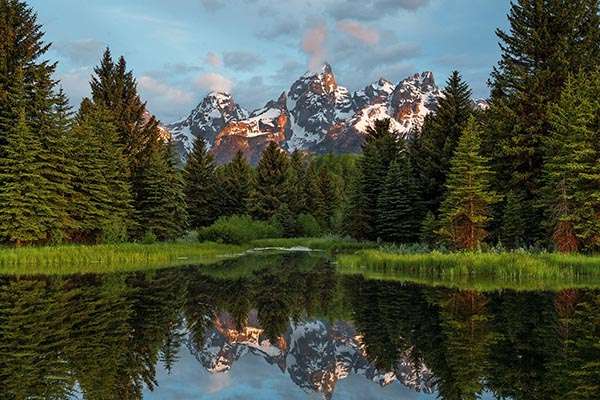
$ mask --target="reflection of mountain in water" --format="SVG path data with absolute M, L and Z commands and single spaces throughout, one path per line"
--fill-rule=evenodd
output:
M 382 386 L 398 382 L 413 390 L 430 393 L 434 391 L 433 376 L 427 367 L 420 362 L 411 360 L 408 353 L 400 356 L 392 371 L 381 371 L 368 360 L 362 337 L 349 322 L 341 321 L 333 323 L 317 320 L 297 322 L 290 321 L 288 329 L 273 345 L 264 334 L 257 320 L 256 312 L 251 312 L 248 325 L 238 330 L 234 321 L 228 314 L 224 313 L 215 318 L 214 327 L 207 334 L 203 348 L 198 352 L 188 340 L 188 348 L 209 372 L 218 373 L 228 371 L 237 360 L 249 353 L 262 357 L 268 363 L 279 367 L 282 372 L 288 374 L 293 382 L 305 391 L 322 393 L 324 398 L 330 399 L 334 392 L 337 381 L 351 374 L 360 375 Z

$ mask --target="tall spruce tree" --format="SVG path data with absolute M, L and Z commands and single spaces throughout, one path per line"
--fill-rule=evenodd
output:
M 224 216 L 249 214 L 249 201 L 253 188 L 254 178 L 252 168 L 249 164 L 241 151 L 238 151 L 232 161 L 218 169 L 219 194 L 220 204 L 219 214 Z
M 509 249 L 516 249 L 522 246 L 526 243 L 525 233 L 526 229 L 521 206 L 523 199 L 522 195 L 511 190 L 506 196 L 503 211 L 500 232 L 500 241 L 502 245 Z
M 472 116 L 460 137 L 455 155 L 451 161 L 451 166 L 446 186 L 448 191 L 441 207 L 441 227 L 440 232 L 455 248 L 472 250 L 478 248 L 487 235 L 486 227 L 490 221 L 491 205 L 497 201 L 498 197 L 490 188 L 491 171 L 487 165 L 488 159 L 480 154 L 481 141 L 480 134 L 481 128 Z
M 288 203 L 288 207 L 293 215 L 297 217 L 301 214 L 309 212 L 307 204 L 307 188 L 311 189 L 314 187 L 312 182 L 307 182 L 307 161 L 304 156 L 300 151 L 296 150 L 291 154 L 290 159 L 289 167 L 287 171 L 286 184 L 286 195 L 289 201 Z
M 590 74 L 582 74 L 568 81 L 559 101 L 550 111 L 551 137 L 546 141 L 547 156 L 544 168 L 544 181 L 545 185 L 543 207 L 546 213 L 545 222 L 555 246 L 560 251 L 568 252 L 582 249 L 595 250 L 600 246 L 600 175 L 599 153 L 596 149 L 600 134 L 593 126 L 600 112 L 600 103 L 598 99 L 600 92 L 600 73 Z M 590 86 L 595 86 L 596 90 L 589 90 Z
M 139 181 L 139 185 L 142 189 L 136 202 L 139 206 L 135 215 L 138 234 L 136 236 L 140 238 L 147 234 L 155 235 L 159 240 L 173 240 L 180 236 L 184 231 L 186 220 L 185 201 L 183 193 L 183 183 L 175 167 L 170 150 L 167 144 L 152 153 L 145 161 L 145 165 L 138 169 L 140 175 L 136 177 Z
M 522 213 L 528 227 L 527 236 L 532 240 L 539 239 L 541 215 L 534 206 L 539 200 L 542 181 L 542 169 L 545 156 L 544 144 L 551 131 L 548 110 L 550 105 L 557 102 L 567 77 L 580 71 L 589 72 L 596 68 L 600 60 L 600 18 L 599 13 L 600 1 L 596 0 L 518 0 L 513 2 L 508 16 L 510 27 L 509 31 L 497 30 L 497 35 L 500 41 L 501 59 L 491 75 L 492 101 L 487 120 L 486 147 L 490 149 L 493 167 L 496 172 L 496 188 L 503 190 L 507 188 L 524 192 Z
M 271 142 L 264 151 L 257 167 L 256 176 L 256 186 L 252 196 L 252 205 L 251 214 L 256 218 L 264 220 L 270 219 L 282 205 L 287 203 L 286 187 L 285 183 L 289 166 L 289 161 L 286 153 L 282 151 L 275 142 Z
M 420 172 L 420 181 L 429 210 L 437 213 L 445 191 L 445 185 L 450 166 L 450 161 L 453 156 L 463 129 L 472 113 L 471 92 L 467 83 L 463 81 L 458 71 L 454 71 L 448 80 L 441 97 L 435 114 L 425 120 L 420 135 L 415 135 L 417 143 L 412 146 L 418 146 L 418 151 L 413 151 L 412 154 Z
M 216 181 L 216 167 L 213 156 L 207 151 L 205 140 L 199 136 L 194 143 L 194 147 L 188 158 L 184 173 L 185 189 L 186 201 L 189 219 L 189 224 L 191 228 L 198 228 L 210 225 L 218 218 L 218 212 L 217 208 L 218 204 Z
M 127 70 L 127 64 L 123 56 L 115 63 L 108 47 L 103 55 L 100 65 L 95 68 L 91 83 L 92 100 L 94 104 L 102 105 L 112 113 L 122 146 L 133 173 L 138 166 L 144 163 L 147 156 L 155 151 L 154 147 L 160 140 L 160 133 L 156 119 L 147 112 L 146 105 L 141 99 L 137 91 L 137 84 L 133 72 Z
M 90 242 L 107 241 L 123 241 L 127 239 L 127 232 L 132 226 L 133 200 L 127 164 L 111 114 L 101 106 L 95 106 L 85 98 L 77 117 L 77 121 L 73 129 L 74 165 L 73 190 L 69 199 L 69 214 L 74 220 L 70 235 L 73 240 Z
M 2 239 L 18 246 L 42 241 L 47 239 L 47 225 L 52 216 L 52 209 L 47 205 L 48 195 L 48 184 L 43 175 L 43 166 L 40 162 L 40 157 L 43 151 L 40 143 L 29 127 L 26 117 L 26 97 L 23 71 L 18 69 L 14 77 L 15 81 L 11 87 L 5 105 L 0 111 L 0 131 L 5 140 L 0 161 L 0 235 Z
M 413 243 L 418 241 L 422 215 L 421 200 L 417 186 L 407 154 L 403 154 L 391 164 L 385 180 L 382 192 L 378 199 L 377 210 L 377 234 L 380 239 L 386 242 L 403 243 Z
M 324 168 L 322 168 L 319 174 L 318 185 L 319 190 L 318 193 L 318 208 L 313 211 L 313 213 L 323 230 L 332 231 L 335 226 L 336 214 L 338 209 L 339 197 L 334 184 L 331 174 Z
M 354 192 L 350 197 L 350 203 L 346 211 L 346 220 L 344 224 L 350 233 L 361 239 L 376 240 L 377 236 L 376 228 L 377 222 L 377 204 L 389 167 L 399 154 L 399 146 L 396 134 L 390 130 L 390 119 L 385 120 L 376 120 L 374 127 L 369 127 L 363 146 L 363 153 L 358 163 L 358 178 L 354 185 Z

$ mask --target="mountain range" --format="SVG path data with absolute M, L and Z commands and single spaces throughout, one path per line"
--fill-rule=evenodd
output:
M 395 84 L 382 78 L 360 90 L 352 93 L 338 83 L 331 66 L 325 63 L 318 73 L 307 73 L 294 82 L 288 90 L 282 92 L 279 98 L 268 101 L 262 108 L 249 112 L 237 103 L 231 94 L 222 92 L 210 92 L 186 118 L 165 126 L 171 133 L 182 156 L 191 150 L 196 137 L 203 137 L 219 164 L 228 162 L 240 149 L 252 163 L 256 163 L 264 149 L 272 140 L 286 151 L 301 150 L 319 154 L 328 153 L 359 153 L 368 127 L 377 119 L 390 118 L 393 128 L 402 138 L 421 127 L 427 114 L 435 111 L 442 92 L 437 86 L 432 72 L 423 72 L 406 78 Z M 482 108 L 486 106 L 485 101 L 478 100 L 473 106 Z
M 217 374 L 229 371 L 234 363 L 246 354 L 255 354 L 271 365 L 276 365 L 282 373 L 288 375 L 293 383 L 308 393 L 317 393 L 324 399 L 331 399 L 338 381 L 347 377 L 351 374 L 359 375 L 381 386 L 386 386 L 396 382 L 413 390 L 432 394 L 435 390 L 434 376 L 424 364 L 408 354 L 400 355 L 392 371 L 380 371 L 368 358 L 362 337 L 350 323 L 341 321 L 330 323 L 318 320 L 311 320 L 296 322 L 290 321 L 286 332 L 273 343 L 268 340 L 258 321 L 256 310 L 250 313 L 247 326 L 241 329 L 237 328 L 231 316 L 225 313 L 216 316 L 213 322 L 215 327 L 207 331 L 203 348 L 197 349 L 189 339 L 186 346 L 207 371 Z

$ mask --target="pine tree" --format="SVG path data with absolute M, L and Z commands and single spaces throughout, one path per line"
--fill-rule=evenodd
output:
M 413 147 L 418 145 L 419 149 L 412 152 L 421 173 L 421 185 L 424 191 L 424 197 L 427 201 L 429 209 L 433 212 L 437 212 L 442 201 L 445 190 L 445 185 L 450 166 L 450 161 L 455 151 L 460 135 L 472 113 L 471 92 L 467 83 L 463 81 L 458 71 L 454 71 L 448 80 L 436 112 L 433 116 L 427 118 L 423 126 L 419 137 Z
M 356 234 L 356 238 L 373 240 L 377 239 L 376 228 L 377 221 L 376 210 L 378 199 L 382 189 L 384 180 L 390 165 L 400 152 L 399 144 L 395 134 L 390 129 L 390 119 L 376 121 L 375 126 L 368 129 L 363 149 L 363 153 L 358 163 L 359 177 L 354 184 L 354 192 L 350 197 L 351 204 L 347 208 L 345 225 L 347 230 Z M 352 220 L 358 218 L 362 220 Z
M 587 74 L 581 74 L 576 78 L 569 80 L 558 104 L 552 107 L 550 112 L 551 134 L 546 146 L 548 156 L 544 168 L 544 181 L 545 185 L 543 205 L 546 212 L 546 223 L 556 248 L 561 251 L 568 252 L 583 249 L 590 250 L 597 249 L 600 244 L 600 179 L 599 153 L 596 149 L 600 133 L 594 130 L 593 124 L 600 110 L 598 100 L 599 90 L 593 94 L 587 89 L 593 81 L 600 82 L 600 72 L 591 76 Z M 600 84 L 595 86 L 600 90 Z
M 26 109 L 26 100 L 23 71 L 18 69 L 5 106 L 0 113 L 0 131 L 5 139 L 0 160 L 0 237 L 5 240 L 18 246 L 41 241 L 47 239 L 47 226 L 53 212 L 47 204 L 48 197 L 47 182 L 43 175 L 43 166 L 40 162 L 40 157 L 43 151 L 40 143 L 28 126 L 25 113 Z
M 451 166 L 446 186 L 447 192 L 441 208 L 441 226 L 440 233 L 449 240 L 455 248 L 472 250 L 478 248 L 482 241 L 487 235 L 486 227 L 490 220 L 490 206 L 497 201 L 497 195 L 490 190 L 490 179 L 491 173 L 487 165 L 488 160 L 480 154 L 481 141 L 480 136 L 480 128 L 474 118 L 471 117 L 460 138 L 455 155 L 450 164 Z
M 145 164 L 138 168 L 138 184 L 142 189 L 136 202 L 140 206 L 136 211 L 137 238 L 141 238 L 148 233 L 156 236 L 161 241 L 174 239 L 181 235 L 185 221 L 185 217 L 182 184 L 177 172 L 170 160 L 171 156 L 167 147 L 156 149 L 146 160 Z
M 306 192 L 315 188 L 314 182 L 306 182 L 307 170 L 305 158 L 300 151 L 295 150 L 290 157 L 290 164 L 287 171 L 286 184 L 286 195 L 288 200 L 289 198 L 288 206 L 292 214 L 297 217 L 302 214 L 309 212 L 307 205 L 307 194 Z
M 522 196 L 511 190 L 506 196 L 502 219 L 500 238 L 502 245 L 509 249 L 517 249 L 525 244 L 525 223 L 522 216 L 522 212 L 521 203 L 523 200 Z
M 200 137 L 196 139 L 193 150 L 189 155 L 184 172 L 186 203 L 189 217 L 189 223 L 191 228 L 198 228 L 210 225 L 217 219 L 218 215 L 217 205 L 216 168 L 213 156 L 207 151 L 204 139 Z
M 256 186 L 252 198 L 252 205 L 251 214 L 256 218 L 264 220 L 270 219 L 282 205 L 287 203 L 286 189 L 285 184 L 289 162 L 287 155 L 279 147 L 276 143 L 271 142 L 262 155 L 257 168 L 257 173 Z
M 497 30 L 501 51 L 501 59 L 491 75 L 492 98 L 491 107 L 488 113 L 487 146 L 497 178 L 496 189 L 524 191 L 523 210 L 527 211 L 526 216 L 527 236 L 531 239 L 539 238 L 541 213 L 533 212 L 540 196 L 542 170 L 545 156 L 544 144 L 549 135 L 550 125 L 548 110 L 550 105 L 557 102 L 569 74 L 594 71 L 600 60 L 600 16 L 598 12 L 600 0 L 545 0 L 539 1 L 519 0 L 512 3 L 509 15 L 510 31 Z
M 153 149 L 160 140 L 160 133 L 158 129 L 158 121 L 146 111 L 146 105 L 140 98 L 137 92 L 137 84 L 132 72 L 127 70 L 127 65 L 124 57 L 120 57 L 118 61 L 114 62 L 109 48 L 107 48 L 103 55 L 100 65 L 95 68 L 91 83 L 92 100 L 94 104 L 101 105 L 112 113 L 119 136 L 120 142 L 131 168 L 132 174 L 136 167 L 145 162 L 145 158 L 157 149 Z
M 419 239 L 421 243 L 433 248 L 438 244 L 438 236 L 436 232 L 438 231 L 438 224 L 434 214 L 430 210 L 426 215 L 421 224 L 420 230 L 420 234 Z
M 303 192 L 301 195 L 304 200 L 304 212 L 311 214 L 314 216 L 318 211 L 323 209 L 324 205 L 322 202 L 322 197 L 320 193 L 319 180 L 319 172 L 316 163 L 310 162 L 305 171 L 302 186 Z
M 73 157 L 76 162 L 74 166 L 73 191 L 69 201 L 70 207 L 69 213 L 74 221 L 72 236 L 75 240 L 92 242 L 103 241 L 123 241 L 127 239 L 127 231 L 132 227 L 133 200 L 128 173 L 128 167 L 111 114 L 100 106 L 95 106 L 84 98 L 73 132 L 73 146 L 76 150 Z
M 313 212 L 313 214 L 319 222 L 324 231 L 332 231 L 334 227 L 339 198 L 331 176 L 327 170 L 323 168 L 319 173 L 318 186 L 318 207 Z
M 248 214 L 250 196 L 253 189 L 253 184 L 254 178 L 252 168 L 249 164 L 241 151 L 238 151 L 232 161 L 224 166 L 218 169 L 219 194 L 220 202 L 219 210 L 221 216 L 242 215 Z
M 402 243 L 415 243 L 419 238 L 419 231 L 422 215 L 421 202 L 408 157 L 404 154 L 391 164 L 385 180 L 382 192 L 378 199 L 377 212 L 377 234 L 380 239 L 387 242 Z

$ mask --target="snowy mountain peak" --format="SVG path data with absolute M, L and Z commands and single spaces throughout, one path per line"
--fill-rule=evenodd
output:
M 238 105 L 229 93 L 219 92 L 210 92 L 187 118 L 167 126 L 184 153 L 192 148 L 194 139 L 199 136 L 204 137 L 219 162 L 227 162 L 240 149 L 254 163 L 271 140 L 285 149 L 290 151 L 298 149 L 321 153 L 326 152 L 344 153 L 349 152 L 359 152 L 368 127 L 377 119 L 390 118 L 394 130 L 402 137 L 418 130 L 424 121 L 425 116 L 436 109 L 438 100 L 443 95 L 436 85 L 433 73 L 428 71 L 412 75 L 402 80 L 396 85 L 383 77 L 353 93 L 339 83 L 330 64 L 325 63 L 318 72 L 308 72 L 292 83 L 289 90 L 250 113 Z

